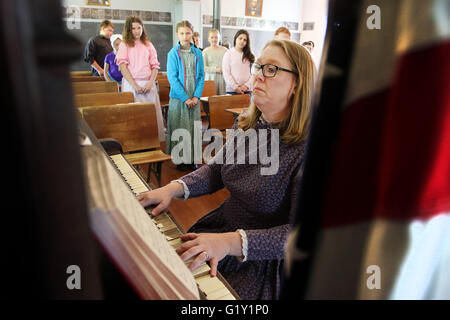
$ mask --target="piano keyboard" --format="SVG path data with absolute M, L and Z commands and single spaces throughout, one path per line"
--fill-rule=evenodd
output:
M 210 266 L 204 263 L 192 272 L 193 275 L 199 288 L 208 300 L 237 300 L 222 281 L 216 277 L 211 278 L 209 274 L 210 272 Z M 113 155 L 110 155 L 110 158 L 130 188 L 132 192 L 136 195 L 150 190 L 138 175 L 134 169 L 121 154 L 117 154 Z M 167 213 L 164 212 L 155 217 L 150 216 L 152 220 L 165 237 L 171 246 L 176 250 L 182 243 L 180 237 L 183 233 L 178 227 L 177 225 Z M 188 267 L 192 260 L 192 259 L 185 262 Z

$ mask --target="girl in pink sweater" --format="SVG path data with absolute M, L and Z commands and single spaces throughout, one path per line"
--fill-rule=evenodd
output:
M 245 30 L 239 30 L 234 37 L 234 47 L 226 52 L 223 58 L 222 67 L 223 76 L 226 84 L 226 92 L 230 94 L 247 94 L 251 93 L 252 87 L 251 64 L 255 61 L 255 57 L 251 51 L 250 46 L 250 40 L 248 32 Z
M 160 66 L 157 57 L 157 53 L 153 45 L 148 39 L 142 20 L 138 17 L 134 16 L 130 16 L 126 20 L 123 33 L 123 40 L 120 44 L 116 57 L 118 66 L 123 76 L 122 92 L 133 92 L 136 102 L 155 102 L 155 106 L 160 142 L 165 140 L 164 126 L 158 93 L 156 89 L 155 82 Z

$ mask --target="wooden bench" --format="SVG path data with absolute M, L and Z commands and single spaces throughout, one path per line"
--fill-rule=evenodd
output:
M 83 70 L 81 71 L 71 71 L 70 73 L 71 77 L 84 76 L 92 76 L 92 72 L 91 71 L 87 71 Z
M 201 96 L 204 97 L 208 97 L 217 95 L 216 89 L 215 82 L 214 80 L 206 80 L 204 83 L 204 88 Z M 208 120 L 209 123 L 209 111 L 208 104 L 201 101 L 201 117 L 206 117 Z
M 209 104 L 209 108 L 210 128 L 221 130 L 225 138 L 225 129 L 231 129 L 234 123 L 234 118 L 232 114 L 225 111 L 225 109 L 238 108 L 247 108 L 250 104 L 250 95 L 246 94 L 241 95 L 223 95 L 211 96 L 208 100 Z
M 216 88 L 214 80 L 208 80 L 204 81 L 204 86 L 203 91 L 201 96 L 204 97 L 214 96 L 217 95 Z
M 161 109 L 165 126 L 167 126 L 167 123 L 168 109 L 170 97 L 169 98 L 170 89 L 170 85 L 169 81 L 168 82 L 167 78 L 164 78 L 157 79 L 158 91 L 159 96 L 160 100 Z
M 159 79 L 158 82 L 159 93 L 160 101 L 161 106 L 168 106 L 170 97 L 169 98 L 170 88 L 170 84 L 168 80 L 166 79 Z
M 168 74 L 165 74 L 161 72 L 160 71 L 157 75 L 156 80 L 168 80 L 167 75 Z
M 73 76 L 75 77 L 71 77 L 71 81 L 74 82 L 84 82 L 101 81 L 105 81 L 105 79 L 104 77 L 96 76 Z
M 78 94 L 74 96 L 75 104 L 78 108 L 83 107 L 89 106 L 110 105 L 118 104 L 131 103 L 135 101 L 134 96 L 132 92 L 107 92 L 105 93 Z
M 98 139 L 111 138 L 115 139 L 120 142 L 125 158 L 133 165 L 149 164 L 147 182 L 150 182 L 150 176 L 152 171 L 155 175 L 160 186 L 161 182 L 161 167 L 163 162 L 173 159 L 170 155 L 165 154 L 160 148 L 160 144 L 158 134 L 158 128 L 154 103 L 133 103 L 131 104 L 121 104 L 106 106 L 92 106 L 82 108 L 83 117 L 95 134 Z
M 93 82 L 73 82 L 72 85 L 74 95 L 81 94 L 103 93 L 104 92 L 119 92 L 118 85 L 116 82 L 99 81 L 95 81 Z

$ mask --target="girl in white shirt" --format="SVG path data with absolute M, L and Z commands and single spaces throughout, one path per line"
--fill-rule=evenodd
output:
M 208 40 L 211 45 L 203 50 L 203 57 L 205 69 L 205 80 L 214 80 L 216 87 L 216 94 L 221 95 L 225 94 L 225 82 L 223 77 L 222 68 L 222 64 L 223 58 L 227 50 L 225 47 L 219 45 L 220 34 L 217 29 L 210 29 L 208 33 Z

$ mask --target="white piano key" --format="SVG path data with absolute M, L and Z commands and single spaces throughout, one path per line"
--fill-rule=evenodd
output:
M 157 225 L 159 229 L 163 232 L 167 232 L 173 229 L 177 229 L 177 226 L 172 222 L 169 223 L 164 225 L 163 224 L 159 224 Z
M 137 193 L 137 194 L 142 193 L 148 191 L 148 189 L 143 187 L 139 187 L 137 188 L 133 188 L 133 191 Z
M 196 281 L 199 285 L 201 290 L 207 295 L 210 293 L 215 291 L 225 286 L 224 285 L 217 277 L 212 277 L 208 274 L 205 275 L 197 278 L 196 277 Z
M 230 293 L 222 297 L 217 299 L 218 300 L 236 300 L 236 298 Z
M 182 244 L 183 243 L 180 238 L 179 238 L 169 241 L 169 243 L 174 250 L 177 250 Z
M 196 269 L 192 271 L 193 276 L 196 277 L 202 276 L 209 273 L 211 269 L 206 263 L 205 263 L 201 265 Z
M 220 299 L 220 298 L 225 296 L 230 293 L 228 289 L 224 286 L 223 287 L 215 291 L 208 294 L 207 295 L 207 299 L 210 300 L 215 300 Z
M 180 238 L 181 234 L 178 230 L 172 230 L 169 232 L 163 233 L 166 238 L 168 241 L 173 240 L 179 238 Z

